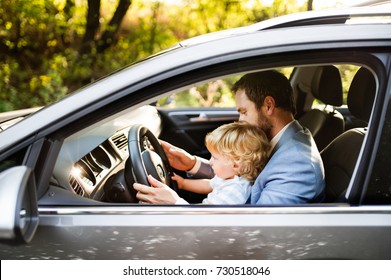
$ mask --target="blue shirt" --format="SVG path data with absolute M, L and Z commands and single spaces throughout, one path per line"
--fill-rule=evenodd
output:
M 217 176 L 216 176 L 210 180 L 210 185 L 212 189 L 212 192 L 208 194 L 207 198 L 202 201 L 202 204 L 245 204 L 249 197 L 250 196 L 251 188 L 250 182 L 242 177 L 236 176 L 232 179 L 223 179 Z

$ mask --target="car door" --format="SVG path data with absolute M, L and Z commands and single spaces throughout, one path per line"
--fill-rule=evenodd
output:
M 388 99 L 384 91 L 377 102 L 384 124 L 378 126 L 378 131 L 373 130 L 372 137 L 382 136 L 374 147 L 372 140 L 367 142 L 377 154 L 366 153 L 375 168 L 373 177 L 364 175 L 370 182 L 367 202 L 354 205 L 348 203 L 288 206 L 218 206 L 196 205 L 169 206 L 137 204 L 81 203 L 74 201 L 71 205 L 67 199 L 69 192 L 53 185 L 39 198 L 38 207 L 39 226 L 29 244 L 14 245 L 14 241 L 1 240 L 0 253 L 2 259 L 170 259 L 389 259 L 391 250 L 391 208 L 386 198 L 388 191 L 385 187 L 390 176 L 384 172 L 390 164 L 389 157 L 383 155 L 389 150 L 390 116 L 389 103 L 385 104 L 383 100 Z M 10 186 L 4 182 L 15 181 L 21 186 L 28 173 L 26 167 L 20 174 L 2 172 L 0 186 Z M 33 149 L 29 149 L 27 158 L 33 158 Z M 47 149 L 37 153 L 43 156 Z M 377 196 L 385 198 L 378 201 Z M 20 208 L 15 211 L 21 214 Z M 381 203 L 378 207 L 374 202 Z

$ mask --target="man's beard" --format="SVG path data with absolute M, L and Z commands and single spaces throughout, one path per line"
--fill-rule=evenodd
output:
M 269 120 L 266 115 L 265 116 L 261 110 L 259 110 L 258 113 L 258 120 L 259 126 L 265 133 L 269 140 L 271 140 L 271 133 L 273 126 Z

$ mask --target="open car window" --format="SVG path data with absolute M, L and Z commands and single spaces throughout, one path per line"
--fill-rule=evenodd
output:
M 209 159 L 211 153 L 206 149 L 204 141 L 206 134 L 222 124 L 238 121 L 239 115 L 235 107 L 234 95 L 231 90 L 232 86 L 244 73 L 238 73 L 197 82 L 159 96 L 157 100 L 153 100 L 142 106 L 133 106 L 73 134 L 65 139 L 56 162 L 52 179 L 52 189 L 61 188 L 61 194 L 68 193 L 60 203 L 68 203 L 75 197 L 84 199 L 98 202 L 115 203 L 137 203 L 132 185 L 136 181 L 129 162 L 129 151 L 128 133 L 133 126 L 140 124 L 147 127 L 155 136 L 202 158 Z M 278 68 L 275 69 L 290 79 L 295 98 L 297 111 L 296 119 L 311 132 L 321 153 L 335 138 L 351 129 L 368 129 L 368 120 L 361 120 L 350 111 L 347 100 L 352 81 L 360 66 L 353 64 L 337 64 L 323 64 L 316 66 L 302 66 Z M 206 196 L 180 190 L 180 195 L 192 204 L 200 203 Z M 346 178 L 344 190 L 338 190 L 339 201 L 346 201 L 346 190 L 351 178 Z M 361 147 L 361 143 L 349 168 L 353 172 Z M 187 176 L 185 172 L 176 170 L 181 176 Z M 42 203 L 50 203 L 45 198 Z M 324 151 L 325 158 L 329 152 Z

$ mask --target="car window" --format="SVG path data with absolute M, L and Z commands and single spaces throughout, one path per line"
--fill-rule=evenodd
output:
M 234 96 L 231 89 L 233 85 L 244 73 L 239 73 L 228 76 L 224 76 L 190 85 L 166 96 L 156 101 L 156 106 L 149 105 L 137 108 L 129 108 L 112 119 L 98 123 L 65 139 L 55 166 L 53 176 L 56 180 L 56 185 L 60 185 L 72 191 L 80 196 L 99 201 L 114 202 L 130 202 L 121 196 L 126 186 L 130 189 L 134 181 L 128 170 L 129 166 L 128 135 L 130 128 L 136 124 L 142 124 L 150 129 L 156 137 L 185 150 L 189 153 L 207 159 L 211 157 L 205 146 L 205 136 L 217 127 L 238 120 L 239 115 L 236 110 Z M 320 133 L 318 128 L 324 114 L 329 114 L 322 111 L 322 115 L 314 116 L 310 111 L 308 117 L 300 118 L 296 116 L 302 126 L 306 127 L 312 134 L 320 152 L 335 138 L 351 127 L 347 125 L 353 116 L 348 109 L 344 114 L 333 114 L 333 119 L 331 123 L 322 125 L 325 129 Z M 336 67 L 332 65 L 320 65 L 318 66 L 307 66 L 279 68 L 274 69 L 290 78 L 294 93 L 299 94 L 299 90 L 312 88 L 301 87 L 304 82 L 308 83 L 308 72 L 313 76 L 319 67 Z M 350 83 L 358 68 L 353 65 L 343 65 L 335 71 L 340 72 L 339 83 L 343 83 L 342 76 Z M 191 203 L 199 203 L 205 198 L 185 193 L 180 195 Z M 311 99 L 311 91 L 305 91 L 306 98 Z M 341 130 L 336 130 L 336 122 L 341 123 Z M 356 163 L 355 159 L 350 162 L 352 171 Z M 330 91 L 322 89 L 327 95 Z M 367 122 L 359 127 L 367 126 Z M 350 180 L 348 176 L 346 186 Z M 343 95 L 342 88 L 339 94 Z M 349 88 L 350 84 L 344 86 Z
M 335 65 L 337 69 L 338 69 L 341 76 L 343 93 L 343 105 L 347 105 L 347 98 L 350 85 L 355 74 L 360 67 L 356 65 L 346 64 L 342 64 L 344 65 Z
M 160 99 L 157 103 L 158 106 L 164 108 L 174 108 L 197 107 L 234 107 L 235 103 L 231 88 L 234 83 L 240 76 L 234 76 L 226 78 L 214 80 L 209 82 L 194 86 L 190 87 L 190 88 L 180 92 L 164 98 Z
M 346 64 L 343 64 L 339 65 L 334 65 L 338 70 L 341 78 L 342 86 L 343 97 L 341 106 L 336 106 L 334 107 L 339 107 L 346 108 L 347 104 L 347 98 L 350 85 L 354 75 L 360 67 L 356 65 Z M 324 107 L 325 103 L 322 100 L 315 98 L 312 104 L 312 108 L 315 108 Z
M 235 107 L 235 103 L 234 96 L 231 89 L 234 84 L 242 75 L 234 75 L 227 77 L 213 80 L 206 83 L 202 83 L 198 85 L 195 85 L 185 90 L 163 98 L 157 101 L 157 106 L 164 108 L 182 108 L 193 107 L 197 108 L 202 107 L 211 107 L 224 108 Z M 294 68 L 292 67 L 287 67 L 285 68 L 275 69 L 289 78 Z
M 17 152 L 13 154 L 1 161 L 0 162 L 0 172 L 15 166 L 22 165 L 26 152 L 27 149 L 22 149 Z

